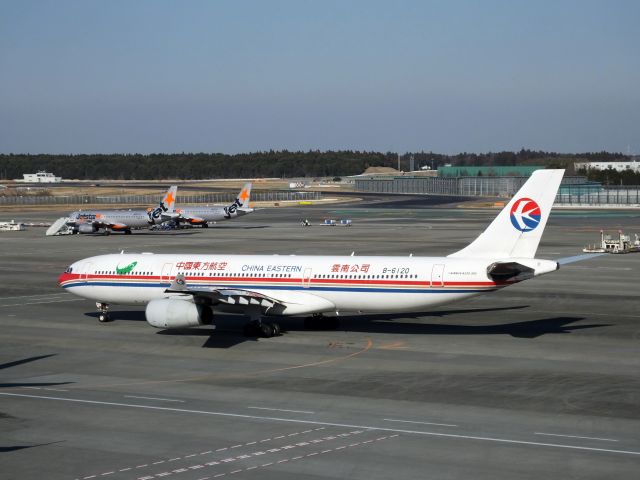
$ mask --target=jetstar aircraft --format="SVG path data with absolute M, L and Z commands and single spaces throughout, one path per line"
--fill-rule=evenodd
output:
M 163 221 L 172 221 L 176 223 L 185 223 L 191 225 L 198 225 L 204 228 L 208 227 L 208 222 L 213 222 L 231 219 L 253 212 L 253 209 L 249 207 L 250 196 L 252 185 L 251 183 L 246 183 L 232 204 L 226 206 L 204 207 L 185 207 L 172 209 L 163 213 L 162 217 Z
M 261 321 L 262 317 L 272 315 L 321 315 L 325 313 L 356 312 L 365 313 L 422 311 L 500 289 L 519 282 L 557 270 L 559 262 L 534 258 L 563 175 L 564 170 L 537 170 L 481 235 L 465 248 L 446 257 L 352 256 L 290 256 L 207 254 L 116 254 L 95 256 L 74 262 L 59 278 L 60 286 L 81 297 L 97 301 L 101 321 L 109 321 L 108 309 L 111 304 L 146 304 L 146 320 L 154 327 L 168 329 L 213 324 L 214 311 L 246 314 L 251 320 L 244 332 L 268 337 L 279 333 L 279 326 Z
M 84 211 L 73 212 L 69 217 L 57 220 L 46 232 L 47 236 L 59 234 L 60 230 L 66 226 L 75 234 L 96 233 L 103 230 L 105 233 L 120 232 L 131 234 L 131 228 L 145 228 L 151 225 L 160 224 L 166 221 L 161 217 L 164 213 L 174 208 L 176 198 L 177 186 L 170 186 L 157 207 L 147 209 Z

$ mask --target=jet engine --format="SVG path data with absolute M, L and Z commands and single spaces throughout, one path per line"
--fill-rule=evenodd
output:
M 192 327 L 212 323 L 213 317 L 212 311 L 209 307 L 196 304 L 190 301 L 172 298 L 153 299 L 148 303 L 145 312 L 147 322 L 154 327 L 167 329 Z
M 93 233 L 97 232 L 97 228 L 92 224 L 88 224 L 84 223 L 78 225 L 74 228 L 75 232 L 83 234 L 92 233 Z

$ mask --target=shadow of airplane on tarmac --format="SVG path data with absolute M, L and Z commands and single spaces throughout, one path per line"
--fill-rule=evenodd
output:
M 7 453 L 15 451 L 20 450 L 38 447 L 51 445 L 53 444 L 62 443 L 62 441 L 56 441 L 58 442 L 53 442 L 37 444 L 33 445 L 24 445 L 8 446 L 6 447 L 0 446 L 0 453 Z
M 456 315 L 493 312 L 497 313 L 528 308 L 528 304 L 516 306 L 485 308 L 477 308 L 421 312 L 349 315 L 339 316 L 340 324 L 339 330 L 353 332 L 389 334 L 456 335 L 508 335 L 518 338 L 534 338 L 549 334 L 564 334 L 579 330 L 610 326 L 610 324 L 598 324 L 572 325 L 586 318 L 578 316 L 561 316 L 516 322 L 493 323 L 488 325 L 426 323 L 419 321 L 435 317 L 440 318 Z M 157 331 L 158 335 L 187 335 L 197 337 L 209 337 L 201 347 L 206 348 L 228 348 L 247 341 L 256 341 L 256 339 L 244 336 L 241 330 L 247 320 L 242 315 L 215 314 L 216 329 L 197 328 L 169 329 Z M 283 332 L 310 330 L 304 326 L 304 319 L 300 317 L 268 317 L 268 321 L 279 323 Z M 144 311 L 111 311 L 114 320 L 145 321 Z M 84 315 L 97 318 L 97 313 L 91 312 Z M 400 321 L 400 319 L 414 319 L 417 321 Z M 323 330 L 321 327 L 313 330 Z
M 74 382 L 4 382 L 0 384 L 0 388 L 8 388 L 31 387 L 41 387 L 61 385 L 66 385 Z M 0 370 L 13 367 L 54 356 L 57 354 L 49 354 L 47 355 L 35 356 L 0 364 Z
M 584 317 L 570 316 L 561 316 L 511 323 L 500 323 L 488 325 L 461 325 L 390 321 L 386 319 L 359 319 L 355 317 L 341 317 L 341 329 L 355 332 L 378 333 L 397 333 L 435 335 L 507 335 L 519 338 L 534 338 L 549 334 L 565 334 L 577 330 L 609 326 L 608 324 L 570 325 L 584 319 Z

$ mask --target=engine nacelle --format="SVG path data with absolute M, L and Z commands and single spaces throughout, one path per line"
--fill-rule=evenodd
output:
M 82 234 L 93 233 L 95 233 L 97 230 L 93 224 L 89 224 L 83 223 L 84 224 L 80 224 L 75 227 L 75 231 Z
M 153 299 L 148 303 L 145 312 L 145 316 L 148 323 L 156 328 L 162 328 L 166 329 L 190 327 L 212 323 L 213 314 L 210 308 L 185 300 L 173 298 Z

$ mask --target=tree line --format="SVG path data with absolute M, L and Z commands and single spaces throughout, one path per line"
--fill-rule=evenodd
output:
M 179 178 L 188 179 L 274 177 L 279 178 L 344 176 L 361 174 L 369 167 L 398 167 L 398 154 L 392 152 L 342 151 L 293 151 L 281 150 L 238 154 L 206 153 L 138 154 L 80 154 L 68 155 L 46 154 L 0 154 L 0 179 L 21 179 L 23 174 L 45 170 L 67 179 L 163 180 Z M 540 165 L 552 168 L 567 168 L 570 173 L 574 173 L 573 163 L 579 161 L 609 161 L 626 159 L 625 155 L 619 153 L 595 152 L 576 154 L 565 154 L 524 149 L 517 152 L 462 153 L 455 155 L 448 155 L 421 151 L 401 155 L 400 169 L 405 171 L 409 170 L 410 158 L 413 157 L 415 169 L 425 166 L 435 169 L 446 164 L 458 166 Z

